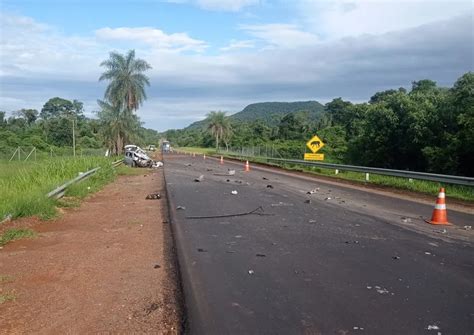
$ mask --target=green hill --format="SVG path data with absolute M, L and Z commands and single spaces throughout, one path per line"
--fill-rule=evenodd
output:
M 228 117 L 232 120 L 244 122 L 253 121 L 258 119 L 262 120 L 269 125 L 276 125 L 283 116 L 290 113 L 307 112 L 310 120 L 317 120 L 324 111 L 324 106 L 316 101 L 299 101 L 295 102 L 266 102 L 250 104 L 241 111 Z M 185 129 L 193 129 L 206 128 L 206 120 L 202 120 L 193 123 Z

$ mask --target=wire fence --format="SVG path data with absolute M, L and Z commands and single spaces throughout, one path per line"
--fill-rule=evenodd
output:
M 74 157 L 74 152 L 72 147 L 51 147 L 47 149 L 40 149 L 30 146 L 20 146 L 15 148 L 8 148 L 0 151 L 0 161 L 25 161 L 23 162 L 32 161 L 43 160 L 55 157 Z M 106 149 L 88 148 L 76 148 L 75 155 L 76 157 L 93 156 L 104 156 L 106 152 Z

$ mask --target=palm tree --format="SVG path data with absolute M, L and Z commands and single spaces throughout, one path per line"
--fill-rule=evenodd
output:
M 106 68 L 106 71 L 100 76 L 99 81 L 105 80 L 109 80 L 110 82 L 106 89 L 104 96 L 112 105 L 125 108 L 131 111 L 136 111 L 146 98 L 145 86 L 149 86 L 149 78 L 142 73 L 152 68 L 146 61 L 139 59 L 135 59 L 135 51 L 131 50 L 125 55 L 115 52 L 111 52 L 108 60 L 103 61 L 100 65 Z
M 131 111 L 116 105 L 115 106 L 105 101 L 98 100 L 98 103 L 102 110 L 98 114 L 99 119 L 102 126 L 101 131 L 103 138 L 113 154 L 119 154 L 122 152 L 124 144 L 134 136 L 135 132 L 139 126 L 139 122 L 137 116 L 131 113 Z
M 102 133 L 113 153 L 120 154 L 123 149 L 124 144 L 134 137 L 140 126 L 139 118 L 132 111 L 136 111 L 146 98 L 145 86 L 149 86 L 149 78 L 142 73 L 152 68 L 146 61 L 139 59 L 135 59 L 135 50 L 130 50 L 125 56 L 116 52 L 111 52 L 108 60 L 103 61 L 100 65 L 105 67 L 106 71 L 100 76 L 99 81 L 106 80 L 110 81 L 107 87 L 104 95 L 105 101 L 97 101 L 102 110 L 98 114 L 102 124 L 103 124 Z
M 217 112 L 213 111 L 207 114 L 208 124 L 208 128 L 213 136 L 215 136 L 216 140 L 216 151 L 220 150 L 219 149 L 219 140 L 225 137 L 231 132 L 231 128 L 230 123 L 224 112 L 219 111 Z

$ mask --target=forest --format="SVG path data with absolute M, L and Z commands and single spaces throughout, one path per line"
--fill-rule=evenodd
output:
M 71 101 L 59 97 L 55 97 L 50 99 L 45 103 L 40 111 L 33 109 L 22 109 L 18 111 L 14 111 L 10 117 L 6 118 L 6 112 L 0 110 L 0 154 L 5 157 L 12 154 L 18 146 L 28 148 L 35 147 L 39 150 L 64 154 L 72 154 L 73 137 L 72 132 L 74 126 L 76 149 L 79 153 L 81 149 L 105 149 L 110 147 L 110 139 L 108 133 L 110 126 L 106 119 L 100 117 L 102 112 L 96 112 L 97 118 L 89 118 L 84 115 L 83 103 L 76 100 Z M 143 127 L 138 117 L 134 115 L 133 122 L 129 122 L 129 140 L 142 146 L 158 143 L 159 135 L 157 131 Z
M 216 147 L 216 123 L 221 122 L 220 143 L 221 150 L 253 146 L 265 146 L 270 145 L 276 148 L 283 158 L 302 158 L 306 141 L 316 133 L 326 144 L 322 151 L 326 156 L 326 161 L 367 166 L 470 176 L 474 176 L 474 72 L 468 72 L 458 78 L 452 87 L 439 87 L 435 81 L 426 79 L 412 82 L 410 91 L 404 88 L 392 89 L 375 93 L 366 103 L 353 103 L 337 97 L 324 105 L 319 113 L 317 109 L 313 110 L 303 109 L 287 113 L 275 114 L 269 119 L 272 103 L 260 104 L 265 107 L 257 111 L 252 109 L 252 117 L 239 117 L 239 113 L 225 117 L 220 121 L 214 117 L 224 112 L 215 112 L 208 114 L 208 118 L 184 129 L 166 131 L 163 135 L 175 146 Z

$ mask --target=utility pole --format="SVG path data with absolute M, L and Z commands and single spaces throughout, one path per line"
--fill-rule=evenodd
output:
M 72 123 L 73 129 L 72 133 L 73 145 L 73 154 L 74 158 L 76 156 L 75 143 L 75 124 L 74 119 L 72 119 Z

